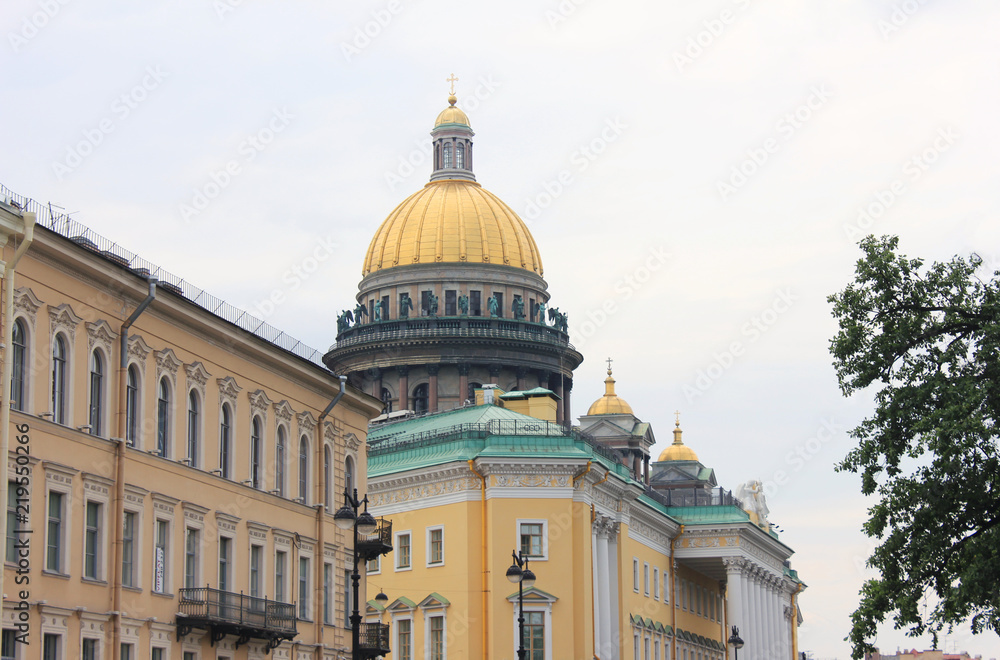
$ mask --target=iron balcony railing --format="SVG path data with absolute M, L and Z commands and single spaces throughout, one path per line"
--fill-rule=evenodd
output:
M 667 507 L 714 506 L 736 506 L 742 508 L 742 502 L 733 495 L 731 491 L 719 487 L 710 489 L 696 488 L 676 488 L 654 489 L 647 486 L 645 494 L 652 499 Z
M 389 638 L 389 632 L 390 628 L 388 624 L 376 623 L 361 623 L 359 633 L 359 645 L 364 657 L 376 657 L 390 653 Z
M 199 627 L 199 623 L 208 624 L 225 624 L 242 627 L 265 633 L 270 633 L 293 637 L 297 634 L 295 605 L 246 595 L 242 593 L 235 593 L 207 587 L 180 589 L 179 613 L 188 624 Z
M 377 524 L 375 531 L 367 535 L 359 535 L 358 540 L 357 549 L 359 554 L 365 561 L 369 561 L 381 555 L 386 554 L 392 550 L 392 524 L 391 520 L 380 517 L 376 518 Z

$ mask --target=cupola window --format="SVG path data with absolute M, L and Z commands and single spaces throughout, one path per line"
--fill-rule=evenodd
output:
M 456 147 L 456 168 L 464 168 L 464 160 L 465 150 L 464 145 L 458 144 Z
M 444 144 L 444 168 L 449 169 L 453 167 L 452 162 L 452 145 L 448 144 Z

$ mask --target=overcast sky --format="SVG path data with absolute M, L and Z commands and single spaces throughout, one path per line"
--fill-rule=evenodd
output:
M 382 219 L 430 176 L 425 152 L 434 118 L 446 105 L 449 74 L 476 133 L 476 176 L 528 222 L 542 255 L 553 304 L 569 314 L 571 340 L 585 355 L 572 395 L 576 416 L 603 392 L 605 359 L 612 356 L 619 393 L 658 434 L 657 455 L 670 441 L 675 409 L 680 411 L 685 440 L 729 489 L 753 477 L 768 482 L 768 505 L 805 583 L 800 647 L 820 658 L 847 658 L 848 616 L 856 604 L 870 542 L 859 531 L 867 511 L 857 477 L 832 472 L 851 445 L 846 432 L 872 409 L 870 395 L 846 400 L 839 393 L 827 348 L 835 329 L 826 298 L 849 283 L 865 232 L 899 234 L 904 253 L 936 260 L 975 251 L 996 267 L 1000 259 L 997 182 L 1000 6 L 990 1 L 749 0 L 670 3 L 594 0 L 487 3 L 385 0 L 348 3 L 205 1 L 88 2 L 7 0 L 3 17 L 0 183 L 23 195 L 60 205 L 93 230 L 321 350 L 335 341 L 335 314 L 353 304 L 364 252 Z M 1000 658 L 998 637 L 955 633 L 947 647 Z M 930 645 L 885 627 L 877 641 L 884 651 Z

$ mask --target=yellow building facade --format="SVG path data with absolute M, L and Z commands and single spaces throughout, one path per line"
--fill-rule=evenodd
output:
M 220 302 L 63 217 L 37 225 L 10 287 L 9 341 L 3 355 L 11 378 L 3 626 L 2 658 L 203 660 L 265 658 L 328 660 L 349 657 L 350 540 L 332 521 L 345 487 L 365 490 L 367 425 L 382 403 L 347 385 L 303 352 L 292 352 L 205 308 L 222 309 Z M 22 219 L 32 202 L 8 197 L 0 213 Z M 7 242 L 3 259 L 10 263 L 24 233 Z

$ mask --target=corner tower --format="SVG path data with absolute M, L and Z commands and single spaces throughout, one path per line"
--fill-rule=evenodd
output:
M 378 228 L 365 255 L 356 307 L 339 315 L 337 339 L 323 360 L 331 370 L 348 375 L 352 383 L 384 401 L 388 413 L 407 409 L 418 413 L 454 409 L 474 399 L 474 388 L 493 382 L 509 392 L 540 387 L 550 389 L 559 397 L 558 422 L 569 425 L 571 418 L 570 398 L 573 370 L 584 360 L 569 342 L 566 316 L 551 306 L 539 250 L 526 225 L 510 207 L 478 183 L 473 171 L 473 131 L 453 92 L 433 126 L 433 169 L 428 184 L 398 205 Z

